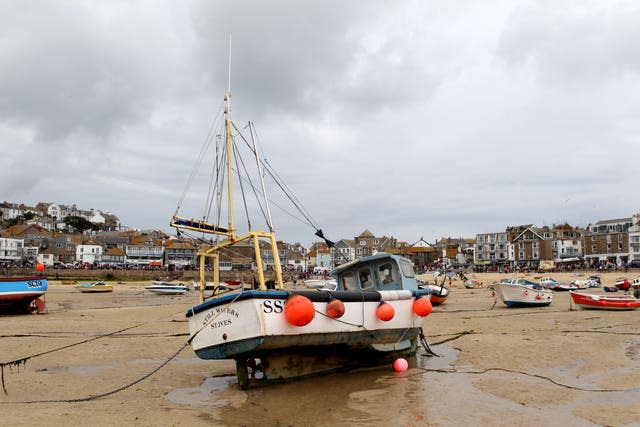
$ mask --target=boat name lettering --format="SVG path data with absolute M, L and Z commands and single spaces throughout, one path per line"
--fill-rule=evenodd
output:
M 231 308 L 225 307 L 215 308 L 216 314 L 217 315 L 222 313 L 226 313 L 237 318 L 238 318 L 238 312 Z
M 29 281 L 27 282 L 27 286 L 30 288 L 37 288 L 42 286 L 42 285 L 41 281 L 37 280 L 39 281 Z
M 211 323 L 210 327 L 213 329 L 217 328 L 222 327 L 230 326 L 232 323 L 232 321 L 228 319 L 224 319 L 224 320 L 215 321 Z
M 284 309 L 284 301 L 280 300 L 265 300 L 263 306 L 263 312 L 266 313 L 282 313 Z
M 220 308 L 216 308 L 213 310 L 208 312 L 202 321 L 202 326 L 206 325 L 209 321 L 219 316 L 223 313 L 225 313 L 237 318 L 239 317 L 238 312 L 231 308 L 225 307 L 218 307 Z

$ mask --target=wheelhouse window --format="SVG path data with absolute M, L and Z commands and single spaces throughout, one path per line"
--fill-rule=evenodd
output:
M 378 266 L 378 274 L 382 285 L 390 284 L 395 282 L 396 280 L 394 273 L 392 263 L 385 263 Z
M 356 285 L 355 274 L 352 272 L 348 272 L 344 274 L 343 274 L 341 279 L 342 285 L 344 290 L 355 290 L 357 286 Z
M 358 271 L 358 276 L 361 290 L 371 289 L 374 285 L 373 274 L 372 276 L 371 270 L 367 267 L 368 268 L 363 268 Z
M 414 278 L 415 276 L 413 265 L 409 261 L 405 259 L 401 259 L 400 261 L 400 265 L 403 275 L 408 278 Z

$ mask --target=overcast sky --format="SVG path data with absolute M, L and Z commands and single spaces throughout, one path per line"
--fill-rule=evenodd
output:
M 331 239 L 352 238 L 365 230 L 411 242 L 502 231 L 506 226 L 531 223 L 541 226 L 566 221 L 575 226 L 640 212 L 638 187 L 640 160 L 640 7 L 636 1 L 266 1 L 4 1 L 0 1 L 0 199 L 33 205 L 42 200 L 115 213 L 127 226 L 166 230 L 228 84 L 229 38 L 231 34 L 231 85 L 233 117 L 239 127 L 254 121 L 267 159 Z M 310 244 L 315 230 L 274 209 L 274 224 L 280 240 Z M 199 217 L 203 212 L 181 212 L 184 216 Z

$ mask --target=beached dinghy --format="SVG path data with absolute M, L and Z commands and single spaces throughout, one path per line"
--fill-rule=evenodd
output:
M 188 289 L 187 285 L 181 284 L 175 284 L 157 281 L 155 281 L 150 285 L 145 287 L 146 290 L 152 293 L 160 295 L 178 295 L 185 294 Z
M 47 290 L 48 285 L 47 276 L 37 275 L 35 276 L 28 276 L 0 278 L 0 314 L 13 313 L 27 313 L 35 311 L 39 313 L 46 313 L 46 308 L 44 302 L 41 298 Z
M 450 293 L 450 289 L 444 286 L 444 280 L 441 285 L 428 283 L 420 283 L 419 286 L 420 289 L 425 289 L 430 291 L 430 300 L 432 305 L 435 306 L 445 303 Z
M 570 293 L 572 303 L 578 307 L 584 309 L 620 310 L 634 310 L 640 307 L 640 300 L 631 295 L 599 295 L 583 293 L 572 291 Z
M 86 283 L 76 285 L 73 287 L 83 293 L 96 293 L 113 292 L 113 285 L 108 285 L 102 281 L 98 281 L 94 282 Z
M 527 281 L 523 279 L 515 279 L 510 281 L 506 280 L 492 285 L 493 290 L 498 298 L 508 307 L 520 307 L 543 306 L 549 306 L 552 302 L 553 296 L 553 292 L 539 285 Z
M 225 189 L 211 188 L 214 199 L 225 207 L 217 206 L 218 212 L 206 213 L 198 218 L 222 218 L 221 212 L 227 212 L 228 224 L 214 224 L 174 215 L 170 224 L 184 233 L 189 232 L 216 234 L 225 238 L 214 244 L 201 246 L 198 252 L 200 273 L 200 302 L 186 312 L 192 348 L 201 359 L 235 359 L 238 382 L 242 388 L 339 370 L 384 363 L 395 357 L 414 355 L 419 342 L 424 342 L 421 328 L 424 317 L 432 311 L 428 290 L 418 289 L 412 263 L 408 260 L 392 254 L 382 253 L 342 264 L 331 273 L 335 280 L 335 290 L 326 290 L 327 283 L 315 290 L 284 289 L 280 259 L 266 195 L 260 205 L 269 232 L 253 230 L 254 221 L 247 221 L 247 231 L 239 233 L 234 222 L 232 189 L 234 180 L 232 163 L 239 155 L 238 142 L 244 141 L 255 161 L 258 179 L 237 181 L 259 183 L 265 195 L 264 175 L 271 176 L 275 181 L 278 177 L 258 155 L 262 151 L 256 148 L 253 127 L 248 127 L 251 137 L 245 138 L 230 120 L 229 94 L 226 94 L 224 108 L 225 116 L 223 138 L 219 138 L 221 159 L 216 159 L 216 165 L 227 164 L 217 169 L 226 176 L 215 180 L 216 185 L 224 184 Z M 254 248 L 253 259 L 257 276 L 254 289 L 240 289 L 226 292 L 218 290 L 220 251 L 236 244 L 248 244 Z M 215 292 L 210 296 L 205 296 L 207 265 L 210 260 Z M 317 237 L 324 238 L 330 247 L 334 244 L 325 238 L 319 227 L 315 226 Z M 266 277 L 265 266 L 268 261 L 270 277 Z M 272 279 L 273 286 L 267 287 L 267 279 Z M 245 162 L 240 170 L 247 174 Z M 286 193 L 287 185 L 278 185 Z M 241 200 L 247 202 L 244 192 Z M 288 200 L 298 200 L 294 195 Z

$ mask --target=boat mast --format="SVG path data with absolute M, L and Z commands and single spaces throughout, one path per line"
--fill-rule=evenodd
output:
M 225 95 L 225 124 L 226 132 L 227 154 L 227 169 L 228 201 L 229 216 L 228 220 L 229 228 L 228 232 L 230 240 L 235 241 L 236 239 L 234 224 L 233 197 L 232 189 L 233 185 L 232 167 L 233 147 L 231 133 L 231 128 L 232 126 L 230 114 L 230 94 L 228 91 Z

